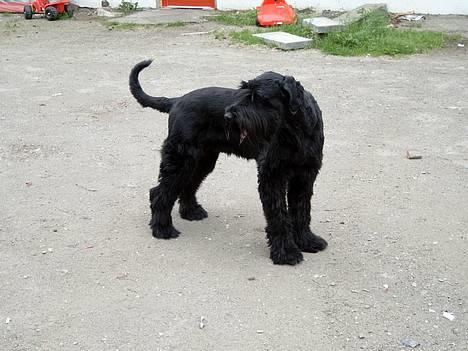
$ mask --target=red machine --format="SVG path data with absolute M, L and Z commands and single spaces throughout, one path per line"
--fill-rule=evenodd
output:
M 297 20 L 296 14 L 293 8 L 283 0 L 264 0 L 262 4 L 257 7 L 257 25 L 262 26 L 272 26 L 286 24 L 291 24 L 296 22 Z
M 43 14 L 49 20 L 56 20 L 60 14 L 66 12 L 71 17 L 73 13 L 73 8 L 69 1 L 58 1 L 50 2 L 47 0 L 34 0 L 33 2 L 25 1 L 4 1 L 0 0 L 0 12 L 19 13 L 24 13 L 24 17 L 29 20 L 35 14 Z
M 25 19 L 30 20 L 34 14 L 44 14 L 45 18 L 50 21 L 58 19 L 59 14 L 66 13 L 70 16 L 72 15 L 72 9 L 70 5 L 69 1 L 60 1 L 50 2 L 47 0 L 34 0 L 33 2 L 25 5 L 23 9 Z

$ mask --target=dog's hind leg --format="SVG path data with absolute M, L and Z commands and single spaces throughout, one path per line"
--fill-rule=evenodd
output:
M 286 181 L 281 171 L 279 170 L 275 172 L 259 170 L 259 192 L 267 224 L 266 230 L 268 242 L 270 249 L 270 257 L 274 264 L 284 264 L 295 265 L 303 260 L 303 255 L 295 242 L 286 204 Z
M 184 189 L 180 195 L 179 202 L 180 204 L 179 211 L 181 218 L 192 221 L 195 220 L 201 220 L 208 217 L 208 214 L 204 208 L 197 202 L 196 193 L 206 176 L 214 170 L 219 153 L 215 152 L 210 152 L 198 158 L 194 171 L 192 175 Z
M 294 233 L 294 239 L 296 243 L 303 252 L 310 252 L 315 253 L 325 249 L 327 246 L 327 242 L 322 238 L 314 234 L 310 229 L 310 225 L 311 215 L 310 217 L 311 206 L 310 202 L 313 194 L 313 186 L 318 172 L 313 172 L 311 173 L 300 173 L 291 178 L 288 185 L 288 210 Z
M 152 215 L 150 223 L 152 230 L 153 236 L 157 238 L 168 239 L 177 237 L 180 232 L 173 227 L 171 213 L 175 202 L 182 191 L 187 178 L 190 177 L 194 166 L 194 159 L 190 156 L 181 154 L 177 150 L 177 144 L 173 148 L 170 142 L 166 141 L 162 153 L 162 160 L 160 166 L 159 185 L 150 190 L 150 200 Z

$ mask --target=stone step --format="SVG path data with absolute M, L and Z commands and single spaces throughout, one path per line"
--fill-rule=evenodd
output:
M 254 36 L 262 39 L 267 42 L 272 44 L 284 50 L 288 50 L 301 49 L 305 47 L 311 43 L 312 39 L 302 37 L 294 35 L 284 32 L 268 32 L 266 33 L 254 34 Z

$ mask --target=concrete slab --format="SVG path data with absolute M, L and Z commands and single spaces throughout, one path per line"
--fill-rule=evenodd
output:
M 254 36 L 258 37 L 284 50 L 289 50 L 300 49 L 305 47 L 313 41 L 311 39 L 298 36 L 294 35 L 284 32 L 269 32 L 267 33 L 254 34 Z
M 379 3 L 375 4 L 365 4 L 343 14 L 333 19 L 336 21 L 343 24 L 347 24 L 355 22 L 361 19 L 367 12 L 380 10 L 387 11 L 387 6 L 383 3 Z
M 343 24 L 337 21 L 330 19 L 326 17 L 316 17 L 314 18 L 307 18 L 303 20 L 303 25 L 307 25 L 312 27 L 315 33 L 328 33 L 328 32 L 341 30 L 344 26 Z
M 205 21 L 202 17 L 210 15 L 212 11 L 208 10 L 192 9 L 161 8 L 163 9 L 155 9 L 140 11 L 138 11 L 130 15 L 116 19 L 115 22 L 123 23 L 146 24 L 166 24 L 178 22 L 189 23 L 197 23 Z

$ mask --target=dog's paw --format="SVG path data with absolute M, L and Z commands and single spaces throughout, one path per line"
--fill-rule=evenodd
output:
M 179 236 L 180 232 L 172 226 L 168 226 L 170 227 L 153 227 L 152 230 L 153 237 L 160 239 L 169 239 L 176 238 Z
M 311 232 L 307 232 L 309 233 L 304 233 L 299 236 L 297 242 L 296 242 L 299 247 L 301 251 L 311 253 L 316 253 L 320 251 L 323 251 L 328 245 L 327 241 L 320 237 L 321 236 L 316 235 Z
M 191 221 L 197 221 L 202 220 L 208 217 L 208 213 L 207 212 L 201 205 L 196 205 L 198 206 L 186 207 L 180 206 L 179 211 L 181 218 Z
M 283 265 L 287 264 L 290 265 L 295 265 L 303 261 L 303 256 L 301 251 L 296 247 L 282 247 L 278 249 L 271 249 L 270 257 L 274 264 Z

